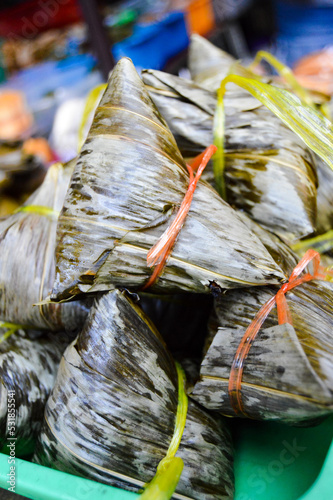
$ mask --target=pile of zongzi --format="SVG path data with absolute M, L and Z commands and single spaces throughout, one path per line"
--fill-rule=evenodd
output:
M 78 158 L 61 213 L 58 220 L 56 257 L 57 273 L 52 299 L 61 300 L 85 293 L 111 290 L 116 287 L 126 287 L 136 291 L 144 286 L 152 273 L 146 262 L 147 252 L 165 231 L 186 193 L 189 181 L 189 173 L 170 130 L 149 96 L 131 61 L 123 58 L 113 71 L 107 88 L 96 111 L 90 132 Z M 153 291 L 173 292 L 180 291 L 208 293 L 212 282 L 223 289 L 280 282 L 283 277 L 278 267 L 270 257 L 258 238 L 249 231 L 229 205 L 205 182 L 199 182 L 189 211 L 162 276 L 152 287 Z
M 125 58 L 116 65 L 94 115 L 93 123 L 77 159 L 68 165 L 53 164 L 40 188 L 14 214 L 0 221 L 0 327 L 7 329 L 0 339 L 0 408 L 1 440 L 5 439 L 6 412 L 4 404 L 8 391 L 17 391 L 19 437 L 32 443 L 40 427 L 45 403 L 45 412 L 33 458 L 37 463 L 142 494 L 142 500 L 183 499 L 212 500 L 233 499 L 233 445 L 227 417 L 279 420 L 292 425 L 309 425 L 333 412 L 333 270 L 325 268 L 318 252 L 311 248 L 311 242 L 330 237 L 332 229 L 332 167 L 333 125 L 317 111 L 281 87 L 272 87 L 201 37 L 194 37 L 190 51 L 191 82 L 162 72 L 145 70 L 142 81 L 130 60 Z M 241 81 L 261 85 L 270 110 L 244 90 L 229 86 L 223 99 L 221 80 L 233 71 L 242 73 Z M 294 103 L 299 112 L 293 123 L 283 118 L 284 102 Z M 318 138 L 309 138 L 307 116 L 318 125 Z M 221 145 L 221 120 L 221 109 L 225 111 L 224 136 Z

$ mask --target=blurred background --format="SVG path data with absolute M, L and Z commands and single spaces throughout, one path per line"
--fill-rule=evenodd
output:
M 123 56 L 131 57 L 139 72 L 142 68 L 154 68 L 187 77 L 187 50 L 191 33 L 198 33 L 238 58 L 249 62 L 259 49 L 269 50 L 283 62 L 293 68 L 302 84 L 331 96 L 333 91 L 333 0 L 126 0 L 122 1 L 100 0 L 2 0 L 0 10 L 0 192 L 5 194 L 7 207 L 0 203 L 0 216 L 7 211 L 13 199 L 27 194 L 19 191 L 20 182 L 25 185 L 28 177 L 29 190 L 34 189 L 41 181 L 49 164 L 57 160 L 66 161 L 77 155 L 78 133 L 88 93 L 106 80 L 116 61 Z

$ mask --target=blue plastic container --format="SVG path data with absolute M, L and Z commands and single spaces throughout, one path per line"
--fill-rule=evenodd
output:
M 176 55 L 187 47 L 189 43 L 189 39 L 186 27 L 185 18 L 183 12 L 172 12 L 159 22 L 147 25 L 137 25 L 132 36 L 124 40 L 113 45 L 112 49 L 114 57 L 118 60 L 125 56 L 130 57 L 137 68 L 143 68 L 162 69 L 170 58 Z
M 276 40 L 276 56 L 290 66 L 291 66 L 300 58 L 311 52 L 317 51 L 322 49 L 329 45 L 333 45 L 333 1 L 321 2 L 310 1 L 306 2 L 300 2 L 281 0 L 276 0 L 275 3 L 277 26 L 278 30 Z

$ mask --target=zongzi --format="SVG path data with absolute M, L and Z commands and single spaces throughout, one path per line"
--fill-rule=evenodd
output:
M 207 408 L 232 416 L 239 415 L 261 420 L 268 419 L 280 420 L 290 424 L 306 423 L 333 412 L 333 290 L 331 285 L 312 280 L 311 273 L 299 275 L 301 263 L 294 267 L 292 253 L 286 249 L 285 270 L 292 273 L 289 282 L 283 286 L 287 306 L 281 298 L 281 291 L 272 287 L 260 287 L 255 289 L 232 291 L 215 299 L 215 309 L 210 321 L 210 336 L 207 345 L 208 349 L 201 365 L 200 379 L 196 384 L 191 395 L 194 399 Z M 274 240 L 270 238 L 268 244 L 273 252 L 278 252 L 278 247 L 274 248 Z M 237 371 L 237 390 L 234 390 L 234 376 Z M 279 302 L 278 317 L 275 310 L 270 309 Z M 253 330 L 261 325 L 265 321 L 258 333 Z M 235 393 L 240 407 L 234 402 Z M 320 274 L 314 271 L 314 277 Z M 308 261 L 305 255 L 304 262 Z
M 61 333 L 54 334 L 48 333 L 30 332 L 18 329 L 5 339 L 4 337 L 11 332 L 1 327 L 0 349 L 0 448 L 4 447 L 8 451 L 7 445 L 14 442 L 17 448 L 16 453 L 27 454 L 33 451 L 35 441 L 41 429 L 46 401 L 53 387 L 59 363 L 62 355 L 70 340 L 67 334 Z
M 151 100 L 131 61 L 124 57 L 113 71 L 107 88 L 98 107 L 87 139 L 82 148 L 58 222 L 56 255 L 57 273 L 52 299 L 61 300 L 82 293 L 104 291 L 124 286 L 136 291 L 145 285 L 152 273 L 147 266 L 147 253 L 165 231 L 176 207 L 181 205 L 189 184 L 189 173 L 168 127 Z M 275 283 L 282 279 L 281 273 L 258 239 L 254 237 L 233 211 L 210 186 L 200 181 L 197 186 L 190 209 L 163 274 L 151 288 L 155 291 L 173 292 L 182 291 L 208 292 L 211 281 L 223 288 Z
M 232 206 L 245 211 L 256 221 L 290 241 L 309 235 L 315 230 L 316 216 L 317 176 L 313 155 L 300 138 L 290 130 L 272 113 L 251 96 L 228 90 L 224 99 L 225 115 L 225 169 L 224 180 L 227 200 Z M 142 75 L 152 98 L 174 135 L 181 152 L 185 157 L 194 156 L 213 141 L 214 116 L 217 96 L 215 92 L 209 91 L 187 80 L 158 71 L 146 70 Z M 211 168 L 203 177 L 215 186 L 213 170 Z
M 66 304 L 45 304 L 33 305 L 43 301 L 51 292 L 55 275 L 55 262 L 54 255 L 57 220 L 68 186 L 74 163 L 65 165 L 55 164 L 50 167 L 43 183 L 40 187 L 15 213 L 0 221 L 0 281 L 1 285 L 0 304 L 0 319 L 30 328 L 53 330 L 78 330 L 83 323 L 88 311 L 88 305 L 81 302 Z
M 178 381 L 176 366 L 154 326 L 138 307 L 128 298 L 125 292 L 113 291 L 97 299 L 79 336 L 66 350 L 61 362 L 56 383 L 46 407 L 44 425 L 34 458 L 37 463 L 135 491 L 139 490 L 154 477 L 157 464 L 165 457 L 174 433 L 179 394 Z M 184 468 L 173 498 L 205 500 L 231 499 L 233 494 L 232 445 L 226 421 L 218 415 L 211 414 L 189 399 L 185 426 L 177 454 L 184 461 Z

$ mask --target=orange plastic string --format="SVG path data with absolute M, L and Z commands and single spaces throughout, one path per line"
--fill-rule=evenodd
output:
M 261 327 L 269 314 L 275 305 L 277 306 L 278 320 L 279 324 L 287 323 L 292 324 L 292 319 L 285 295 L 287 292 L 303 283 L 316 279 L 324 280 L 333 272 L 325 270 L 320 264 L 320 254 L 314 250 L 309 249 L 297 265 L 292 272 L 288 282 L 283 285 L 277 293 L 262 306 L 247 329 L 239 345 L 231 367 L 228 390 L 231 405 L 236 414 L 242 414 L 249 417 L 244 409 L 241 394 L 241 386 L 244 367 L 244 363 L 248 355 L 250 349 Z M 313 272 L 300 275 L 311 262 L 313 263 Z
M 142 291 L 153 285 L 162 272 L 170 255 L 177 238 L 189 211 L 195 190 L 198 182 L 207 164 L 211 157 L 216 151 L 216 146 L 210 145 L 204 152 L 192 161 L 192 165 L 187 165 L 190 176 L 189 186 L 184 198 L 175 218 L 171 224 L 162 235 L 154 246 L 149 251 L 147 255 L 147 266 L 150 267 L 156 266 L 152 274 L 147 283 L 143 286 Z M 195 177 L 193 171 L 197 166 L 199 162 L 199 165 Z
M 194 158 L 188 161 L 187 167 L 190 167 L 193 172 L 195 172 L 201 164 L 202 161 L 206 153 L 207 149 Z

